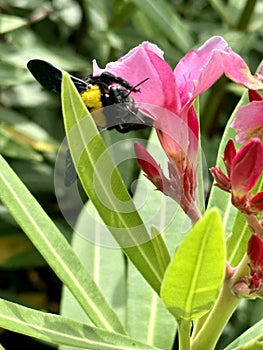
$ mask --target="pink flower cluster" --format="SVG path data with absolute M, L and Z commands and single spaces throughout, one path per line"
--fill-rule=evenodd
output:
M 231 193 L 232 199 L 232 204 L 238 208 L 241 211 L 247 214 L 257 214 L 263 210 L 263 192 L 259 192 L 254 196 L 250 192 L 255 185 L 263 170 L 263 147 L 260 139 L 254 138 L 241 147 L 241 148 L 237 153 L 234 143 L 230 138 L 226 146 L 223 159 L 227 172 L 226 176 L 220 167 L 214 167 L 210 169 L 213 176 L 216 181 L 215 185 L 223 190 Z
M 148 77 L 146 82 L 140 86 L 141 93 L 132 95 L 140 109 L 154 120 L 154 126 L 162 147 L 168 158 L 168 175 L 166 176 L 158 164 L 142 145 L 136 145 L 135 149 L 139 164 L 148 177 L 158 189 L 178 202 L 186 213 L 195 222 L 201 217 L 196 201 L 196 180 L 199 138 L 199 122 L 193 104 L 197 96 L 209 88 L 223 73 L 235 82 L 254 90 L 263 89 L 262 75 L 252 75 L 244 60 L 228 46 L 227 42 L 222 37 L 216 36 L 206 41 L 199 49 L 189 51 L 179 62 L 173 70 L 163 58 L 163 52 L 155 45 L 148 42 L 143 43 L 118 60 L 107 64 L 105 70 L 122 77 L 134 85 Z M 94 61 L 94 75 L 101 74 L 101 70 Z M 239 187 L 235 194 L 239 199 L 242 194 Z M 230 180 L 234 180 L 236 171 L 232 172 Z M 226 190 L 231 190 L 229 183 Z
M 168 175 L 166 175 L 156 161 L 142 145 L 136 143 L 135 150 L 139 165 L 156 188 L 179 203 L 187 215 L 195 222 L 199 219 L 201 215 L 196 200 L 196 182 L 199 145 L 199 122 L 193 104 L 196 98 L 210 87 L 223 74 L 233 81 L 248 88 L 249 92 L 250 103 L 239 108 L 236 118 L 231 126 L 237 131 L 237 142 L 243 146 L 237 151 L 233 140 L 229 140 L 226 145 L 223 158 L 226 173 L 219 167 L 212 167 L 211 172 L 219 188 L 230 193 L 232 204 L 247 216 L 256 216 L 263 211 L 263 191 L 253 195 L 252 191 L 263 170 L 263 99 L 255 90 L 263 90 L 263 66 L 260 74 L 252 75 L 244 60 L 228 46 L 227 42 L 221 37 L 215 36 L 206 41 L 200 48 L 190 51 L 182 58 L 173 70 L 163 58 L 163 53 L 156 45 L 146 42 L 136 47 L 117 61 L 107 64 L 105 70 L 122 77 L 134 85 L 148 78 L 140 87 L 141 94 L 132 93 L 134 99 L 141 111 L 151 117 L 161 145 L 168 158 Z M 233 286 L 233 292 L 240 296 L 248 296 L 254 293 L 259 296 L 263 294 L 263 243 L 259 234 L 255 229 L 249 241 L 247 253 L 250 271 L 249 275 L 242 278 Z M 100 75 L 102 71 L 94 61 L 94 75 Z
M 263 297 L 263 243 L 261 239 L 258 235 L 254 233 L 251 237 L 248 243 L 247 254 L 248 258 L 249 274 L 245 276 L 240 278 L 232 287 L 232 291 L 236 296 L 248 298 Z

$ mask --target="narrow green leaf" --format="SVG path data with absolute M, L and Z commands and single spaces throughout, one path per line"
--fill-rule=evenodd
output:
M 131 263 L 128 262 L 127 300 L 127 332 L 132 337 L 153 346 L 157 346 L 163 349 L 171 349 L 174 341 L 177 327 L 176 321 L 168 311 L 160 298 L 150 287 Z
M 3 158 L 0 156 L 0 198 L 9 210 L 12 215 L 54 271 L 62 281 L 71 291 L 94 323 L 100 327 L 119 332 L 124 332 L 123 327 L 115 313 L 106 301 L 97 286 L 85 270 L 69 244 L 35 199 Z
M 5 350 L 5 349 L 0 343 L 0 350 Z
M 73 248 L 98 285 L 103 291 L 110 303 L 114 308 L 121 320 L 125 320 L 126 326 L 129 336 L 153 346 L 157 346 L 163 349 L 167 349 L 171 348 L 174 340 L 176 328 L 176 323 L 174 319 L 167 310 L 159 297 L 146 282 L 136 268 L 128 260 L 128 269 L 125 263 L 123 254 L 120 249 L 112 248 L 102 246 L 111 243 L 107 239 L 109 233 L 93 207 L 90 200 L 81 213 L 78 219 L 72 243 Z M 64 290 L 63 294 L 62 311 L 63 316 L 70 317 L 76 320 L 87 323 L 87 317 L 80 308 L 75 299 L 68 290 Z M 71 350 L 71 348 L 61 346 L 59 350 Z M 87 231 L 87 227 L 96 228 L 94 233 L 92 229 Z M 166 328 L 166 332 L 162 331 Z
M 56 344 L 62 344 L 72 346 L 79 348 L 99 350 L 110 350 L 114 349 L 125 350 L 157 350 L 157 348 L 152 347 L 133 339 L 123 335 L 86 325 L 61 316 L 49 314 L 24 307 L 17 304 L 0 299 L 0 327 Z
M 62 84 L 62 104 L 67 138 L 72 156 L 74 162 L 84 189 L 96 208 L 98 212 L 110 231 L 125 253 L 157 292 L 159 291 L 163 274 L 161 269 L 156 262 L 157 257 L 148 233 L 125 186 L 123 181 L 97 129 L 95 124 L 68 75 L 64 73 Z M 100 109 L 97 113 L 102 113 Z
M 42 155 L 41 155 L 34 150 L 30 145 L 20 142 L 13 137 L 2 127 L 0 127 L 0 153 L 3 155 L 14 158 L 27 159 L 29 160 L 40 161 L 43 159 Z
M 224 350 L 259 350 L 263 349 L 263 337 L 262 333 L 263 325 L 263 320 L 261 320 L 254 325 L 245 332 L 226 347 Z
M 204 213 L 205 209 L 205 194 L 206 190 L 204 187 L 204 169 L 205 171 L 203 164 L 204 156 L 202 148 L 201 136 L 200 136 L 198 144 L 199 147 L 198 152 L 198 156 L 197 165 L 198 163 L 197 172 L 197 187 L 196 194 L 197 202 L 199 206 L 201 214 L 202 213 Z M 200 123 L 200 108 L 199 97 L 197 97 L 194 103 L 194 107 L 197 117 Z M 200 126 L 199 128 L 199 136 L 200 134 Z
M 1 14 L 0 17 L 0 34 L 3 34 L 8 32 L 19 28 L 26 25 L 27 23 L 27 22 L 24 18 L 16 17 L 18 16 L 5 15 Z
M 188 51 L 193 45 L 193 41 L 189 30 L 185 24 L 176 13 L 174 8 L 167 1 L 159 0 L 146 0 L 142 1 L 138 0 L 133 0 L 137 7 L 149 18 L 150 18 L 154 25 L 162 31 L 170 41 L 184 53 Z
M 210 310 L 217 296 L 223 280 L 225 269 L 225 249 L 224 234 L 220 215 L 216 209 L 212 209 L 199 221 L 198 221 L 179 247 L 172 261 L 167 269 L 162 286 L 161 295 L 169 311 L 178 319 L 188 320 L 200 317 Z
M 126 287 L 126 266 L 124 256 L 121 249 L 111 248 L 109 246 L 111 241 L 108 242 L 106 237 L 112 237 L 103 223 L 90 200 L 82 210 L 78 218 L 71 243 L 72 247 L 88 272 L 101 290 L 118 315 L 121 320 L 125 323 Z M 64 288 L 61 306 L 60 310 L 62 315 L 83 322 L 89 322 L 88 318 L 80 307 L 73 295 L 69 292 L 67 288 Z
M 237 266 L 243 257 L 246 252 L 247 248 L 247 244 L 251 235 L 251 233 L 244 215 L 242 213 L 238 212 L 236 218 L 233 228 L 233 231 L 227 241 L 227 260 L 231 266 Z
M 219 16 L 220 16 L 224 23 L 231 27 L 234 27 L 233 18 L 231 17 L 231 13 L 229 10 L 229 9 L 223 1 L 219 0 L 209 0 L 209 2 Z
M 175 338 L 175 334 L 177 327 L 177 323 L 156 293 L 152 291 L 135 268 L 128 261 L 127 300 L 127 329 L 128 333 L 135 338 L 148 344 L 157 346 L 163 349 L 171 349 Z M 170 198 L 155 190 L 154 186 L 141 172 L 133 198 L 137 208 L 144 222 L 152 233 L 153 238 L 152 241 L 158 259 L 157 263 L 165 269 L 170 260 L 170 256 L 168 251 L 173 254 L 177 245 L 180 244 L 185 233 L 185 228 L 186 216 L 177 203 Z M 147 142 L 147 149 L 164 169 L 167 167 L 167 159 L 157 137 L 153 130 Z M 144 142 L 141 140 L 135 140 L 138 142 Z
M 163 269 L 163 273 L 165 273 L 167 267 L 170 261 L 170 256 L 167 247 L 163 238 L 160 232 L 154 227 L 153 226 L 151 230 L 152 232 L 152 240 L 151 240 L 156 254 L 157 260 L 158 265 Z

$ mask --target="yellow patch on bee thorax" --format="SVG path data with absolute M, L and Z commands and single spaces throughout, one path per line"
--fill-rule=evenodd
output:
M 81 92 L 81 97 L 84 103 L 91 112 L 98 109 L 102 108 L 103 106 L 101 99 L 101 91 L 98 85 L 92 85 L 92 86 L 87 88 L 85 91 Z
M 107 121 L 106 123 L 106 118 L 103 112 L 103 105 L 101 99 L 101 91 L 98 85 L 91 85 L 93 86 L 89 87 L 84 91 L 80 93 L 82 99 L 84 103 L 92 114 L 92 116 L 95 122 L 98 127 L 102 128 L 106 127 Z

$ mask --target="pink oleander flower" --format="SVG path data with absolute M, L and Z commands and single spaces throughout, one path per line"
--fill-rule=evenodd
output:
M 263 210 L 263 193 L 260 192 L 253 196 L 251 192 L 263 170 L 263 147 L 260 140 L 256 137 L 248 142 L 237 152 L 233 142 L 231 139 L 226 145 L 223 160 L 228 174 L 224 174 L 222 170 L 218 167 L 214 167 L 210 169 L 218 187 L 225 191 L 230 192 L 232 197 L 232 203 L 240 210 L 248 214 L 256 214 Z
M 169 178 L 164 177 L 163 173 L 157 164 L 150 161 L 148 152 L 141 147 L 135 148 L 141 166 L 149 178 L 156 186 L 160 190 L 179 202 L 184 211 L 195 221 L 200 217 L 200 212 L 197 206 L 195 197 L 199 128 L 198 118 L 193 107 L 193 103 L 197 96 L 206 90 L 223 74 L 235 82 L 243 85 L 250 89 L 263 89 L 262 75 L 253 76 L 243 59 L 231 49 L 222 37 L 216 36 L 206 41 L 198 50 L 192 50 L 185 55 L 173 70 L 163 58 L 163 52 L 155 45 L 148 42 L 143 43 L 115 62 L 108 63 L 104 69 L 127 80 L 134 85 L 148 78 L 140 87 L 141 93 L 131 93 L 140 110 L 150 116 L 154 121 L 154 126 L 161 144 L 168 157 L 168 166 Z M 103 70 L 98 67 L 94 60 L 93 69 L 93 75 L 100 75 Z M 166 185 L 161 188 L 161 183 Z
M 251 102 L 239 108 L 235 119 L 231 126 L 231 127 L 235 129 L 237 133 L 236 139 L 238 143 L 242 144 L 251 139 L 251 138 L 258 137 L 263 143 L 263 100 L 261 96 L 255 91 L 249 91 L 249 97 Z

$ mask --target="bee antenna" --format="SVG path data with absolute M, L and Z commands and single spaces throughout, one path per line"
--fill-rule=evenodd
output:
M 135 89 L 138 87 L 148 80 L 150 79 L 148 78 L 146 78 L 139 83 L 131 88 L 127 96 L 129 96 L 131 92 L 140 92 L 140 91 L 139 89 Z
M 145 79 L 133 87 L 135 89 L 139 86 L 141 85 L 148 80 L 149 80 L 149 78 L 145 78 Z

